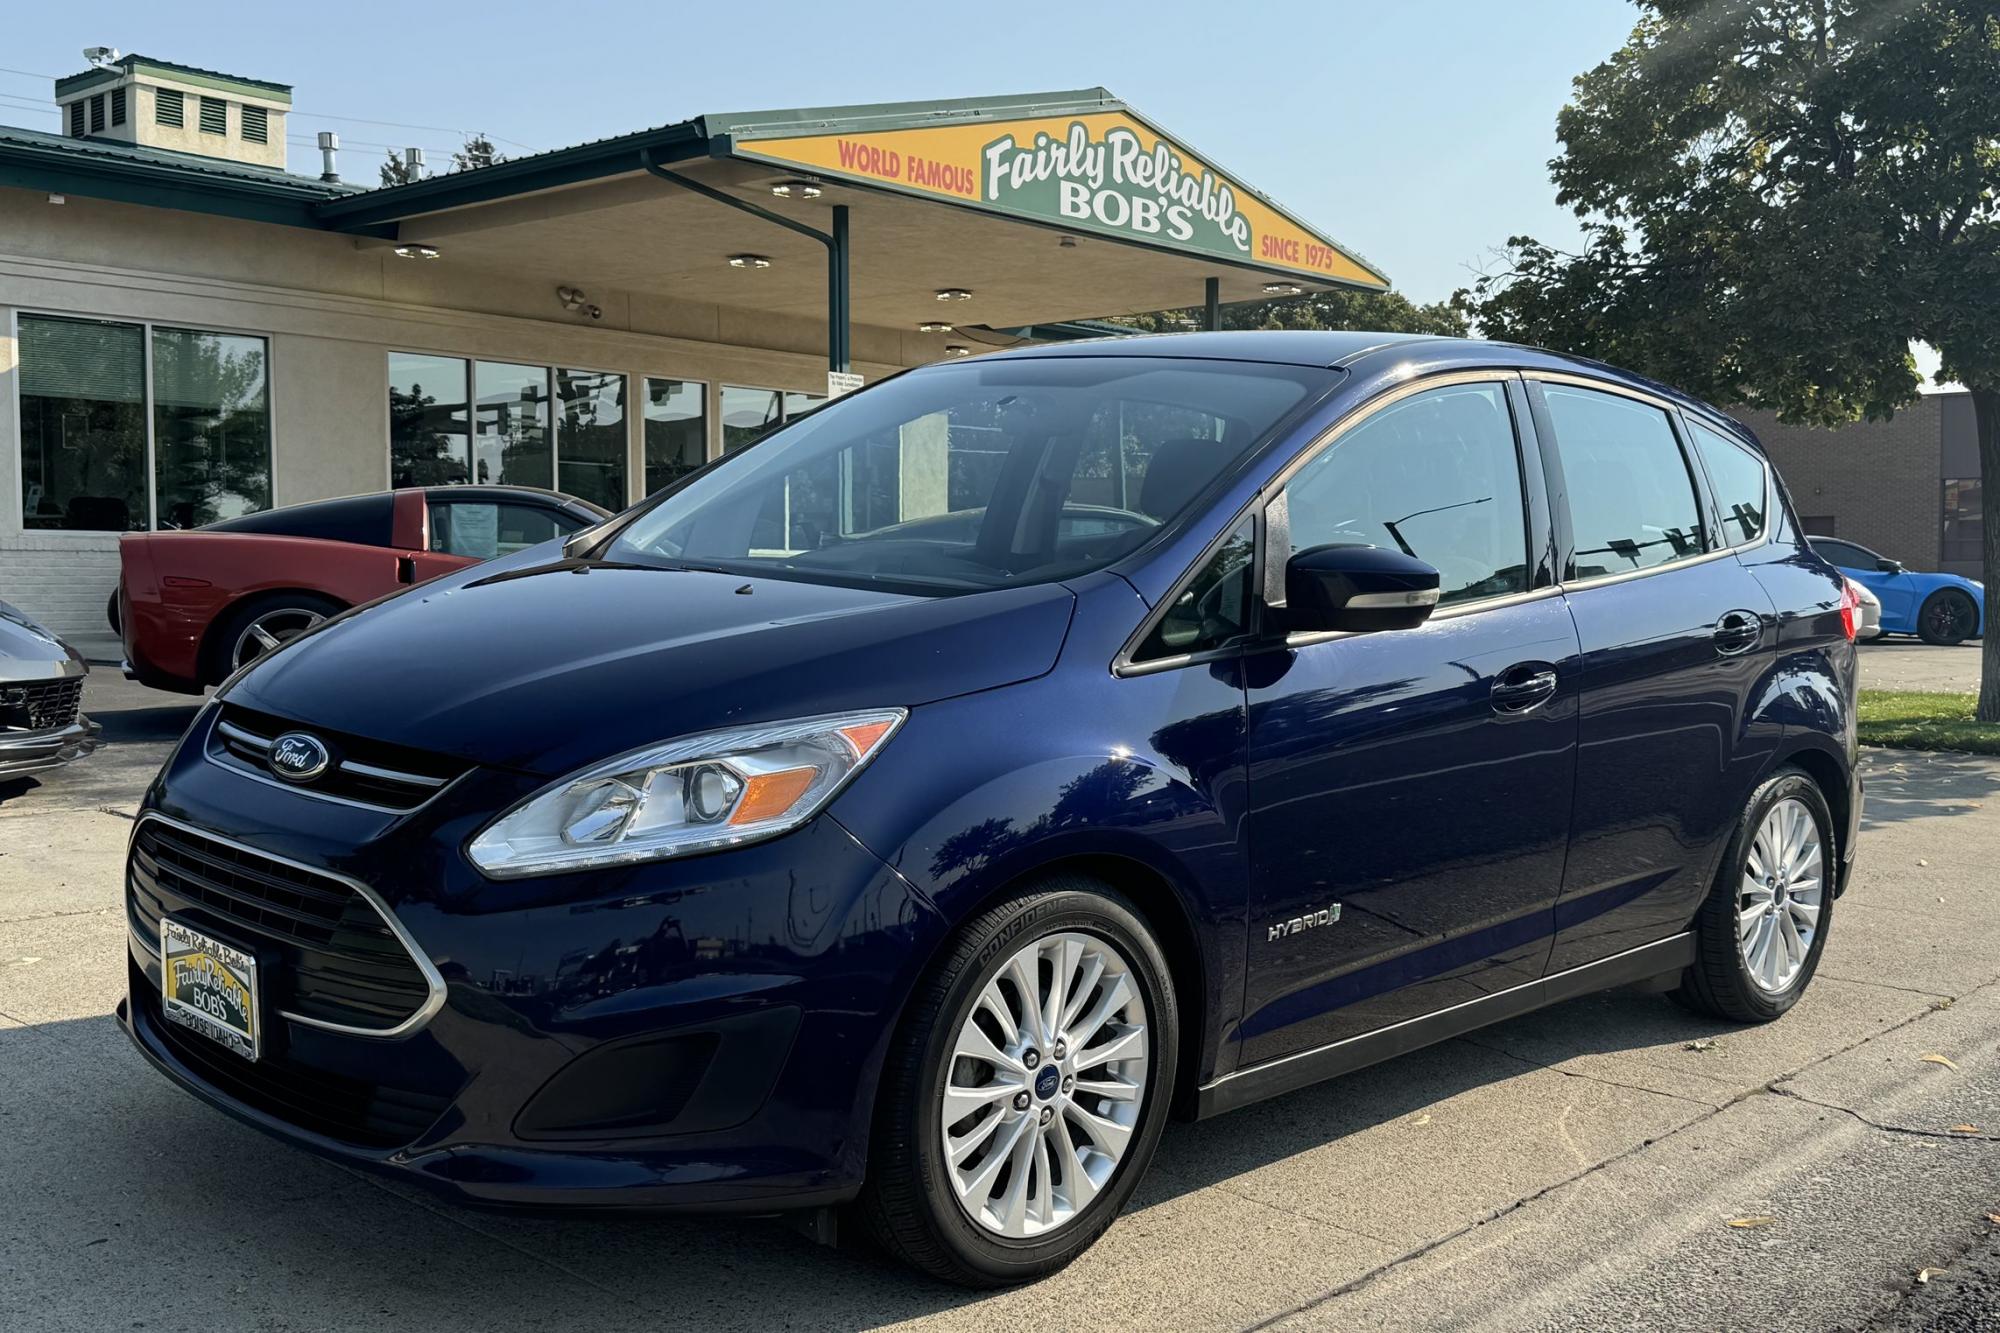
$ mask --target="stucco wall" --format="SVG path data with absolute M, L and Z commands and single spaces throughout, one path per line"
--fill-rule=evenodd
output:
M 707 384 L 711 455 L 719 448 L 719 391 L 723 383 L 820 393 L 825 391 L 825 324 L 628 292 L 591 290 L 604 315 L 597 321 L 564 313 L 548 283 L 397 257 L 381 242 L 72 197 L 58 206 L 39 193 L 0 189 L 0 597 L 48 619 L 57 632 L 103 638 L 102 606 L 115 580 L 115 536 L 23 530 L 14 318 L 22 310 L 164 323 L 259 334 L 270 339 L 275 500 L 280 504 L 383 488 L 387 483 L 387 355 L 400 350 L 694 380 Z M 871 379 L 925 358 L 924 340 L 897 330 L 856 327 L 854 368 Z M 628 475 L 635 499 L 643 478 L 642 425 L 636 409 L 628 418 Z

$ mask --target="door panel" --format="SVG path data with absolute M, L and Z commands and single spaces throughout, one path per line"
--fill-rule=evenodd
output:
M 1562 877 L 1576 762 L 1578 645 L 1568 608 L 1554 596 L 1432 621 L 1419 629 L 1358 636 L 1283 652 L 1252 668 L 1249 692 L 1252 885 L 1249 998 L 1243 1032 L 1245 1065 L 1317 1046 L 1540 978 L 1549 949 L 1553 905 Z M 1504 685 L 1543 672 L 1555 674 L 1555 693 L 1524 711 L 1508 711 Z M 1338 903 L 1339 920 L 1293 932 L 1291 921 L 1310 922 Z

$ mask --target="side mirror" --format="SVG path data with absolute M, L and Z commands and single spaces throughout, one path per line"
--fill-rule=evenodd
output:
M 1890 574 L 1900 574 L 1905 572 L 1905 567 L 1901 562 L 1886 558 L 1880 558 L 1875 565 L 1878 572 Z
M 1285 565 L 1285 625 L 1290 632 L 1367 632 L 1417 627 L 1429 617 L 1441 597 L 1439 572 L 1427 563 L 1399 551 L 1369 546 L 1323 545 L 1296 552 Z

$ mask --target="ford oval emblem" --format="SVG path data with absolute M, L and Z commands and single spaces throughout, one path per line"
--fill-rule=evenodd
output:
M 331 755 L 325 743 L 313 736 L 302 732 L 289 732 L 276 737 L 268 753 L 268 764 L 277 776 L 291 782 L 309 782 L 324 772 L 331 762 Z

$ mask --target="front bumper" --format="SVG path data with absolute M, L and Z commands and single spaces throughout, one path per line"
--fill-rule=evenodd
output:
M 75 722 L 65 727 L 33 732 L 0 732 L 0 778 L 11 777 L 72 762 L 91 754 L 100 744 L 101 727 L 84 716 L 79 716 Z
M 398 1038 L 361 1036 L 274 1016 L 261 1069 L 160 1017 L 158 954 L 128 880 L 130 990 L 119 1016 L 139 1051 L 180 1086 L 265 1132 L 357 1167 L 398 1176 L 467 1202 L 492 1206 L 778 1212 L 849 1199 L 863 1180 L 875 1081 L 914 969 L 938 931 L 928 903 L 830 817 L 776 841 L 677 862 L 498 885 L 475 874 L 459 849 L 488 816 L 540 782 L 527 776 L 475 770 L 420 810 L 398 818 L 348 808 L 246 778 L 204 757 L 206 720 L 192 730 L 142 810 L 371 888 L 444 981 L 444 1001 L 424 1024 Z

